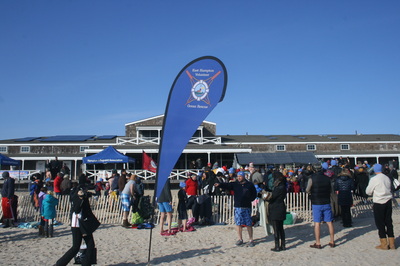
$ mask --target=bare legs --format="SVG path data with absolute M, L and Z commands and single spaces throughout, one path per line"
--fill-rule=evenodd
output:
M 320 223 L 315 222 L 314 225 L 314 230 L 316 242 L 314 243 L 317 245 L 321 245 L 320 240 Z M 334 243 L 334 230 L 333 223 L 331 222 L 327 222 L 328 227 L 330 236 L 330 243 Z
M 167 227 L 168 233 L 171 233 L 172 214 L 171 212 L 165 213 L 165 212 L 161 212 L 160 221 L 160 226 L 161 234 L 164 230 L 165 216 L 166 213 L 167 219 L 168 226 Z
M 178 222 L 178 228 L 182 227 L 180 226 L 184 227 L 181 229 L 184 231 L 186 231 L 187 227 L 187 219 L 179 219 Z
M 250 242 L 251 241 L 253 241 L 253 227 L 251 226 L 246 226 L 248 233 Z M 242 234 L 243 228 L 242 226 L 236 226 L 237 230 L 237 235 L 238 233 L 239 240 L 243 240 Z

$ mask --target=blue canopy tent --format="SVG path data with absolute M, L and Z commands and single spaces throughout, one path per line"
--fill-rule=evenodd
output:
M 113 146 L 109 146 L 102 151 L 96 154 L 82 158 L 83 163 L 86 164 L 92 164 L 96 165 L 96 164 L 125 163 L 135 163 L 135 159 L 125 155 L 116 150 Z
M 21 161 L 17 160 L 15 160 L 4 155 L 0 153 L 0 170 L 2 165 L 17 166 L 19 166 L 21 163 Z M 20 178 L 20 169 L 18 169 L 18 181 Z M 10 174 L 12 173 L 9 170 Z
M 102 151 L 96 154 L 82 158 L 84 164 L 99 164 L 118 163 L 135 163 L 136 160 L 121 153 L 111 146 L 109 146 Z
M 17 160 L 15 160 L 6 156 L 2 154 L 0 154 L 0 166 L 3 165 L 17 166 L 20 165 L 21 162 Z

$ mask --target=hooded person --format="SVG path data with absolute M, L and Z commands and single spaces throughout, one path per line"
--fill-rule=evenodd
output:
M 342 171 L 338 176 L 335 182 L 334 189 L 338 197 L 338 203 L 341 208 L 341 213 L 343 225 L 345 227 L 352 227 L 351 207 L 353 204 L 353 197 L 352 192 L 354 189 L 354 181 L 351 173 L 348 168 L 344 167 Z
M 55 197 L 54 196 L 54 192 L 52 191 L 48 191 L 47 193 L 48 195 L 43 199 L 42 204 L 42 211 L 41 213 L 43 218 L 45 222 L 44 229 L 44 233 L 46 237 L 53 237 L 54 226 L 53 224 L 54 220 L 56 217 L 56 207 L 59 203 L 59 199 Z
M 4 228 L 9 227 L 14 225 L 14 214 L 12 208 L 12 202 L 14 197 L 15 187 L 15 179 L 11 178 L 8 171 L 2 172 L 2 176 L 5 181 L 4 180 L 3 187 L 1 192 L 2 198 L 2 202 L 3 220 Z

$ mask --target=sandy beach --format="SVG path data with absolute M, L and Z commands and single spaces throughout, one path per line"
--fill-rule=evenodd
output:
M 391 265 L 397 265 L 400 258 L 399 249 L 385 251 L 374 249 L 379 243 L 377 231 L 372 218 L 355 218 L 353 228 L 345 228 L 338 222 L 334 222 L 337 247 L 332 248 L 327 245 L 329 241 L 327 225 L 322 225 L 322 238 L 323 250 L 310 249 L 309 245 L 314 243 L 313 227 L 311 223 L 301 223 L 285 227 L 288 251 L 280 252 L 273 252 L 269 250 L 273 247 L 273 236 L 266 237 L 263 228 L 259 226 L 254 228 L 254 237 L 256 244 L 253 248 L 245 245 L 238 247 L 234 244 L 237 238 L 234 226 L 226 225 L 218 225 L 203 227 L 197 227 L 197 231 L 180 233 L 173 236 L 161 236 L 157 225 L 153 230 L 151 257 L 151 265 L 344 265 L 376 265 L 380 264 Z M 53 238 L 38 238 L 36 229 L 6 228 L 0 228 L 0 260 L 3 265 L 53 265 L 60 256 L 71 246 L 72 238 L 69 225 L 62 225 L 55 228 L 55 234 Z M 147 265 L 150 229 L 127 229 L 117 225 L 111 225 L 103 224 L 94 234 L 98 255 L 98 265 Z M 397 247 L 400 245 L 400 215 L 393 215 Z M 244 241 L 248 242 L 247 233 L 244 229 Z

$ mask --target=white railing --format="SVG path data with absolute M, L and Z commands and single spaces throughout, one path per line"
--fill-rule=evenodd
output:
M 214 144 L 220 145 L 221 143 L 221 138 L 219 137 L 194 137 L 189 140 L 189 143 L 192 143 L 201 145 L 209 143 Z
M 90 202 L 93 212 L 102 224 L 117 224 L 122 222 L 122 213 L 120 200 L 118 197 L 106 196 L 100 196 L 99 198 L 91 197 Z M 211 196 L 212 208 L 212 220 L 216 223 L 234 224 L 234 203 L 233 196 Z M 310 202 L 307 194 L 303 193 L 288 193 L 286 199 L 287 211 L 297 213 L 297 222 L 312 222 L 312 211 Z M 30 222 L 39 221 L 39 212 L 33 206 L 29 196 L 20 196 L 18 200 L 18 213 L 17 217 L 20 222 Z M 370 200 L 363 204 L 361 197 L 353 196 L 354 204 L 351 210 L 353 219 L 364 218 L 373 216 L 372 207 L 372 201 Z M 67 224 L 69 224 L 70 206 L 69 196 L 59 196 L 60 200 L 57 209 L 57 215 L 56 220 Z M 177 222 L 177 210 L 178 200 L 177 195 L 173 195 L 173 207 L 174 211 L 173 220 Z M 155 212 L 155 223 L 159 222 L 159 213 L 157 209 Z M 400 213 L 400 208 L 393 208 L 393 213 Z M 256 213 L 256 204 L 254 204 L 252 213 Z M 152 194 L 152 191 L 147 191 L 147 194 Z M 0 208 L 0 217 L 3 211 Z
M 194 169 L 173 169 L 169 177 L 172 180 L 177 180 L 184 179 L 188 178 L 189 175 L 193 173 L 198 174 L 200 170 Z M 104 179 L 108 177 L 111 177 L 112 173 L 111 171 L 105 170 L 88 170 L 84 173 L 86 173 L 90 179 L 99 180 L 97 179 L 102 178 Z M 145 180 L 155 180 L 156 175 L 157 174 L 150 171 L 141 169 L 138 170 L 128 169 L 127 172 L 138 176 Z
M 131 144 L 135 145 L 146 144 L 155 144 L 159 145 L 160 143 L 160 138 L 156 137 L 140 137 L 136 138 L 128 137 L 118 137 L 117 140 L 117 144 L 120 145 Z
M 158 137 L 118 137 L 115 144 L 119 145 L 134 144 L 132 145 L 149 144 L 154 144 L 159 145 L 160 143 L 160 138 Z M 200 145 L 212 143 L 211 144 L 221 145 L 221 137 L 194 137 L 189 140 L 189 143 L 199 144 Z

